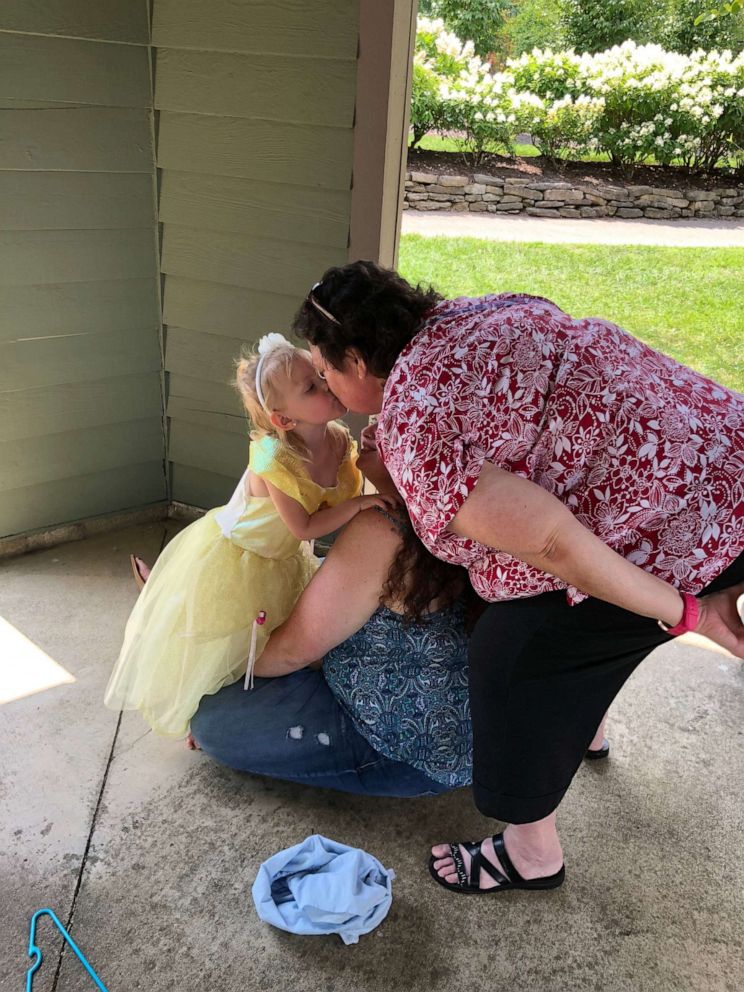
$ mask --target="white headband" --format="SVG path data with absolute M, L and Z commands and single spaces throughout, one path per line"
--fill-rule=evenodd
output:
M 270 353 L 278 348 L 287 346 L 291 348 L 295 347 L 282 334 L 276 333 L 270 333 L 265 335 L 259 340 L 258 347 L 259 360 L 257 364 L 255 382 L 256 392 L 261 406 L 268 412 L 268 408 L 261 385 L 261 377 L 263 364 L 265 359 Z

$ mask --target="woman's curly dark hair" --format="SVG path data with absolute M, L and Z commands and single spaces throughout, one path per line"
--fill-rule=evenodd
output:
M 382 267 L 371 261 L 357 261 L 341 267 L 330 268 L 297 312 L 293 326 L 294 333 L 318 347 L 325 361 L 338 370 L 343 366 L 345 354 L 351 347 L 357 350 L 374 376 L 386 379 L 402 350 L 420 330 L 425 316 L 442 298 L 433 288 L 414 287 L 394 271 Z M 337 322 L 328 318 L 311 301 L 311 295 Z
M 462 596 L 464 602 L 468 626 L 472 626 L 485 605 L 472 588 L 466 570 L 462 567 L 445 562 L 432 555 L 418 538 L 408 520 L 402 507 L 400 511 L 406 525 L 398 530 L 402 543 L 390 566 L 379 601 L 402 604 L 404 623 L 418 622 L 428 611 L 432 602 L 437 601 L 437 609 L 444 609 Z

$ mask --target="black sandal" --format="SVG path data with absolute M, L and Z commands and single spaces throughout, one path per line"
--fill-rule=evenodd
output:
M 602 747 L 598 749 L 586 749 L 585 758 L 589 760 L 599 760 L 607 758 L 610 752 L 610 742 L 604 737 Z
M 563 865 L 556 874 L 533 879 L 524 879 L 515 868 L 506 851 L 502 832 L 492 838 L 495 853 L 504 869 L 504 874 L 489 860 L 483 854 L 481 848 L 482 842 L 471 842 L 453 843 L 449 845 L 458 878 L 458 883 L 450 883 L 438 874 L 434 867 L 434 862 L 442 859 L 431 856 L 429 862 L 429 871 L 432 877 L 438 884 L 451 891 L 464 894 L 491 894 L 513 889 L 545 890 L 559 887 L 563 882 L 566 874 Z M 479 882 L 481 868 L 498 884 L 488 889 L 480 889 Z M 460 845 L 467 850 L 471 858 L 470 874 L 466 870 L 460 850 Z

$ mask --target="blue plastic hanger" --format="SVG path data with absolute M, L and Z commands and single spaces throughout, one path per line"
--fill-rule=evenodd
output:
M 51 908 L 44 908 L 37 911 L 31 919 L 30 928 L 28 954 L 35 960 L 27 971 L 26 984 L 26 992 L 32 992 L 33 976 L 42 963 L 42 954 L 35 942 L 36 936 L 36 927 L 38 918 L 43 915 L 48 915 L 51 919 L 97 986 L 103 992 L 107 992 L 106 988 L 95 973 L 85 957 Z

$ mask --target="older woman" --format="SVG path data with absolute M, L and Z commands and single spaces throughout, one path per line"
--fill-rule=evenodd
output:
M 309 294 L 296 319 L 295 330 L 310 342 L 314 363 L 338 398 L 354 412 L 379 414 L 377 439 L 383 460 L 406 503 L 416 531 L 428 548 L 443 560 L 467 566 L 476 591 L 491 604 L 478 622 L 470 647 L 470 695 L 474 737 L 474 796 L 480 811 L 509 824 L 504 833 L 477 843 L 434 847 L 429 869 L 437 882 L 458 892 L 499 892 L 514 888 L 550 888 L 561 884 L 565 874 L 555 814 L 604 711 L 638 663 L 668 638 L 694 629 L 744 658 L 744 630 L 735 605 L 744 583 L 744 398 L 649 348 L 613 324 L 599 319 L 574 320 L 545 298 L 508 294 L 447 301 L 369 262 L 329 270 Z

